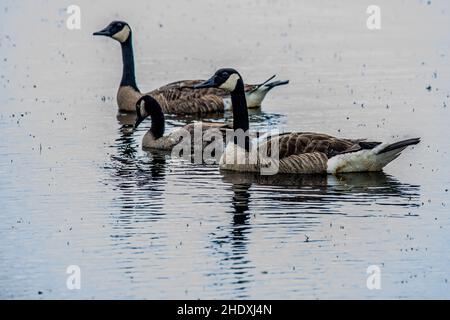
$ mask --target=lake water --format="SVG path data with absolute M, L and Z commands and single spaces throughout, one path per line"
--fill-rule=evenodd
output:
M 450 222 L 449 218 L 450 158 L 450 4 L 446 1 L 378 1 L 382 19 L 381 30 L 367 30 L 367 4 L 360 1 L 224 1 L 78 1 L 82 14 L 82 30 L 68 30 L 65 26 L 67 1 L 0 1 L 0 209 L 0 297 L 11 299 L 102 298 L 111 299 L 203 299 L 450 298 Z M 131 116 L 117 115 L 115 96 L 122 70 L 119 44 L 111 40 L 90 35 L 115 19 L 128 20 L 134 31 L 137 78 L 143 92 L 175 80 L 208 77 L 219 67 L 235 67 L 249 83 L 259 82 L 274 74 L 291 81 L 291 85 L 273 90 L 264 102 L 262 110 L 251 114 L 252 130 L 315 131 L 350 138 L 389 139 L 421 136 L 421 144 L 404 152 L 384 173 L 320 177 L 263 177 L 219 172 L 216 165 L 196 165 L 164 154 L 146 153 L 139 145 L 150 124 L 148 120 L 132 135 L 126 126 L 134 121 Z M 66 267 L 73 265 L 81 267 L 81 290 L 68 290 Z M 367 289 L 367 267 L 374 265 L 380 268 L 381 290 Z M 192 120 L 170 116 L 167 131 Z

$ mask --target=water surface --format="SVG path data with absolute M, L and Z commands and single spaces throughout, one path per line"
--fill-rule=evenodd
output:
M 95 298 L 284 299 L 367 298 L 449 298 L 449 179 L 450 29 L 450 7 L 446 1 L 377 1 L 382 9 L 382 30 L 370 32 L 366 27 L 366 4 L 356 1 L 335 2 L 329 1 L 161 1 L 157 2 L 79 1 L 82 12 L 82 30 L 70 31 L 65 26 L 67 1 L 1 1 L 0 12 L 0 202 L 2 221 L 0 225 L 0 298 Z M 232 66 L 239 70 L 247 82 L 259 82 L 274 74 L 292 81 L 290 85 L 273 91 L 267 98 L 261 111 L 252 113 L 252 130 L 317 131 L 348 138 L 391 139 L 420 136 L 423 143 L 403 154 L 382 173 L 335 176 L 291 176 L 265 177 L 220 172 L 216 165 L 196 165 L 163 153 L 148 153 L 139 146 L 149 124 L 148 120 L 131 136 L 126 129 L 134 117 L 117 114 L 115 95 L 121 74 L 120 47 L 110 39 L 94 38 L 90 34 L 117 18 L 128 20 L 134 30 L 138 82 L 143 92 L 178 79 L 209 77 L 218 67 Z M 82 270 L 82 290 L 66 289 L 66 267 L 77 264 Z M 368 290 L 366 268 L 372 264 L 381 267 L 382 290 Z M 193 119 L 173 116 L 167 118 L 167 131 Z

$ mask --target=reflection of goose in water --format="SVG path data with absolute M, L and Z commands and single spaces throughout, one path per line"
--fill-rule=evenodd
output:
M 154 220 L 160 218 L 164 201 L 165 187 L 165 177 L 167 170 L 166 159 L 167 155 L 163 153 L 153 153 L 142 157 L 138 157 L 138 152 L 134 138 L 127 130 L 129 122 L 134 120 L 128 115 L 118 118 L 119 123 L 122 124 L 115 144 L 111 147 L 118 152 L 115 154 L 111 155 L 111 162 L 104 168 L 112 171 L 110 177 L 106 183 L 112 185 L 112 187 L 121 191 L 121 195 L 116 200 L 122 205 L 120 217 L 119 221 L 125 221 L 130 217 L 130 223 L 133 219 Z
M 217 115 L 212 114 L 207 114 L 200 116 L 202 117 L 191 115 L 165 115 L 167 123 L 175 127 L 182 126 L 195 121 L 222 122 L 232 124 L 232 112 L 226 112 L 223 117 L 217 118 Z M 286 118 L 283 114 L 265 112 L 260 109 L 249 109 L 248 112 L 251 125 L 255 127 L 255 129 L 265 129 L 268 127 L 281 125 Z M 133 121 L 130 125 L 135 123 Z
M 116 117 L 119 124 L 120 125 L 122 126 L 122 129 L 128 129 L 126 128 L 133 129 L 137 116 L 135 113 L 118 113 Z M 132 132 L 131 130 L 130 133 Z
M 219 263 L 224 270 L 224 272 L 231 273 L 233 288 L 236 292 L 236 298 L 243 298 L 247 297 L 248 284 L 252 276 L 249 271 L 253 269 L 248 258 L 248 236 L 251 230 L 249 206 L 250 196 L 249 188 L 252 184 L 234 184 L 230 187 L 233 192 L 232 203 L 232 220 L 229 226 L 219 228 L 218 233 L 223 233 L 220 231 L 225 231 L 227 235 L 214 235 L 213 243 L 217 250 L 216 254 L 224 257 L 220 259 Z
M 276 113 L 272 113 L 266 112 L 260 109 L 249 109 L 248 114 L 250 125 L 252 130 L 263 131 L 268 131 L 268 128 L 277 128 L 281 125 L 285 123 L 286 119 L 286 115 Z M 225 121 L 227 121 L 232 127 L 233 121 L 233 112 L 227 112 L 224 116 Z
M 354 208 L 357 216 L 368 216 L 379 213 L 384 215 L 389 214 L 389 206 L 395 208 L 394 213 L 398 216 L 399 212 L 419 205 L 419 186 L 401 183 L 392 177 L 381 172 L 377 173 L 351 174 L 338 176 L 320 175 L 287 175 L 263 176 L 256 174 L 225 172 L 221 180 L 230 185 L 225 188 L 232 191 L 231 208 L 232 217 L 227 225 L 220 226 L 211 234 L 214 254 L 218 258 L 217 263 L 220 269 L 220 277 L 221 281 L 230 284 L 234 295 L 242 299 L 248 297 L 248 290 L 253 279 L 260 270 L 256 269 L 250 253 L 250 246 L 255 233 L 265 233 L 267 238 L 275 235 L 282 237 L 298 237 L 302 238 L 314 230 L 323 222 L 323 214 L 333 214 L 342 215 L 353 214 L 348 209 L 353 205 L 365 204 L 363 206 Z M 372 203 L 383 205 L 383 208 L 373 208 Z M 254 220 L 254 214 L 259 214 L 258 219 Z
M 119 136 L 112 147 L 115 151 L 105 168 L 109 173 L 108 177 L 103 182 L 110 189 L 116 190 L 116 196 L 113 200 L 109 222 L 111 245 L 119 255 L 116 261 L 117 266 L 130 280 L 135 277 L 135 273 L 141 266 L 141 262 L 136 255 L 136 259 L 131 258 L 136 254 L 143 254 L 148 247 L 153 245 L 153 241 L 158 241 L 161 235 L 156 232 L 152 226 L 158 221 L 165 217 L 164 210 L 167 166 L 166 159 L 167 155 L 155 153 L 142 157 L 134 146 L 137 144 L 131 135 L 124 133 L 123 129 L 128 125 L 125 121 L 123 125 L 119 130 Z
M 420 187 L 416 185 L 405 184 L 382 172 L 350 174 L 336 176 L 326 175 L 286 175 L 264 176 L 259 174 L 223 172 L 223 182 L 234 184 L 252 184 L 255 189 L 255 193 L 264 203 L 267 207 L 274 207 L 287 202 L 300 205 L 314 204 L 313 212 L 321 213 L 331 208 L 335 209 L 340 207 L 340 214 L 345 214 L 345 204 L 375 204 L 392 206 L 415 207 L 419 206 Z

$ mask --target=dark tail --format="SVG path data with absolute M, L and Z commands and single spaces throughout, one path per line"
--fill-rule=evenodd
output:
M 256 84 L 256 88 L 252 91 L 254 91 L 265 85 L 270 81 L 274 79 L 277 76 L 275 75 L 272 76 L 268 79 L 261 83 L 257 85 Z
M 289 83 L 289 81 L 279 81 L 281 80 L 270 82 L 272 80 L 277 76 L 275 75 L 274 75 L 270 77 L 270 78 L 263 82 L 257 85 L 256 85 L 254 89 L 250 91 L 250 93 L 256 91 L 262 87 L 268 87 L 269 92 L 272 88 L 273 88 L 277 86 L 285 85 Z
M 279 80 L 278 81 L 274 81 L 266 84 L 264 86 L 269 88 L 269 90 L 273 89 L 275 87 L 289 84 L 289 80 L 283 80 L 285 81 Z
M 420 138 L 411 138 L 413 139 L 409 139 L 401 141 L 388 145 L 382 149 L 377 152 L 377 154 L 381 154 L 396 150 L 398 150 L 400 151 L 407 147 L 411 145 L 415 145 L 419 143 L 420 142 Z

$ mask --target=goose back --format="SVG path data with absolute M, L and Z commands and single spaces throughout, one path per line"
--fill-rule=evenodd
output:
M 204 82 L 204 80 L 184 80 L 170 83 L 148 93 L 159 102 L 165 113 L 178 114 L 198 114 L 219 113 L 223 113 L 225 109 L 224 99 L 229 97 L 229 93 L 225 90 L 218 88 L 213 88 L 193 89 L 194 86 Z M 259 85 L 245 85 L 245 91 L 249 92 L 257 88 Z
M 225 104 L 224 99 L 229 97 L 229 93 L 222 89 L 215 88 L 193 89 L 193 86 L 204 81 L 202 80 L 184 80 L 171 83 L 147 93 L 159 102 L 164 113 L 171 114 L 200 114 L 223 113 L 225 109 Z M 147 95 L 141 93 L 131 86 L 120 86 L 117 95 L 117 101 L 120 111 L 127 112 L 135 112 L 135 107 L 136 103 L 142 96 Z M 257 88 L 257 85 L 244 85 L 247 93 Z
M 176 129 L 169 133 L 169 134 L 158 139 L 157 140 L 149 130 L 144 136 L 142 144 L 144 148 L 149 149 L 154 149 L 170 151 L 178 144 L 182 141 L 182 139 L 186 132 L 190 135 L 191 139 L 191 149 L 194 150 L 194 139 L 196 138 L 195 133 L 196 125 L 200 127 L 201 125 L 202 137 L 205 131 L 213 129 L 217 129 L 223 139 L 225 138 L 227 130 L 232 130 L 232 127 L 227 124 L 222 123 L 204 122 L 199 122 L 186 125 L 184 127 Z M 202 149 L 204 149 L 210 142 L 204 139 L 202 141 Z
M 322 153 L 329 158 L 341 153 L 348 152 L 355 152 L 364 149 L 364 144 L 357 140 L 343 139 L 338 138 L 325 134 L 306 132 L 293 132 L 278 135 L 270 138 L 266 143 L 267 145 L 267 153 L 270 157 L 272 154 L 272 147 L 277 141 L 279 150 L 279 158 L 282 159 L 294 155 L 305 154 L 317 152 Z M 375 143 L 374 146 L 378 144 L 380 143 Z

